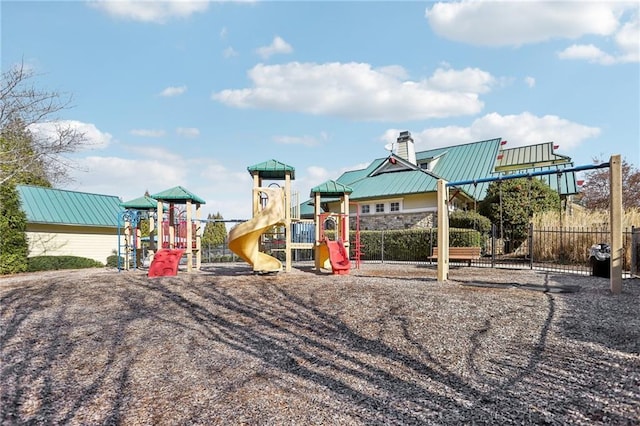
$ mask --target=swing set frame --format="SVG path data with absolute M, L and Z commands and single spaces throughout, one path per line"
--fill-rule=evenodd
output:
M 498 181 L 520 178 L 532 178 L 536 176 L 540 176 L 575 172 L 605 168 L 609 168 L 610 181 L 610 207 L 609 211 L 611 259 L 610 264 L 610 291 L 614 294 L 620 294 L 622 290 L 622 264 L 623 250 L 622 219 L 623 215 L 622 196 L 622 163 L 620 155 L 612 155 L 609 162 L 593 165 L 586 165 L 558 170 L 548 170 L 462 181 L 448 182 L 443 179 L 438 180 L 437 206 L 438 242 L 439 251 L 437 271 L 437 280 L 443 282 L 449 279 L 449 211 L 448 207 L 449 201 L 449 188 L 472 184 L 476 187 L 478 183 Z

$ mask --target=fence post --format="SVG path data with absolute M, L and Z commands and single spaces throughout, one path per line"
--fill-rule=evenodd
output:
M 384 230 L 382 230 L 381 233 L 381 263 L 384 263 Z
M 634 276 L 638 275 L 638 251 L 640 244 L 640 233 L 638 233 L 636 228 L 633 225 L 631 228 L 631 268 L 630 266 L 631 275 Z
M 533 254 L 534 252 L 533 247 L 534 235 L 533 237 L 534 229 L 533 224 L 534 223 L 530 222 L 529 227 L 529 236 L 528 247 L 529 251 L 530 269 L 533 269 L 533 262 L 534 264 L 533 258 Z
M 491 268 L 495 268 L 496 247 L 496 225 L 492 223 L 491 226 Z

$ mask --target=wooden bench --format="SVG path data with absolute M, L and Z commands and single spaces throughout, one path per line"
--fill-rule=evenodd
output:
M 449 247 L 449 260 L 467 260 L 470 267 L 472 260 L 476 260 L 481 258 L 481 247 Z M 427 258 L 430 260 L 438 258 L 438 247 L 433 247 L 433 254 Z

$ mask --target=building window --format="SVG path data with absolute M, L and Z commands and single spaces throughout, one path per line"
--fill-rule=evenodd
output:
M 368 205 L 362 205 L 361 208 L 361 212 L 362 214 L 366 214 L 370 213 L 370 206 Z
M 391 202 L 390 205 L 390 211 L 393 212 L 399 212 L 400 210 L 400 203 L 398 202 Z
M 376 204 L 376 213 L 384 213 L 384 204 L 380 203 Z

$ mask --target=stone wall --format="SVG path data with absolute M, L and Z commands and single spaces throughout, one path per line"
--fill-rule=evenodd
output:
M 393 229 L 430 228 L 437 226 L 437 212 L 424 212 L 420 213 L 395 213 L 368 215 L 360 215 L 360 230 L 389 230 Z M 350 223 L 351 229 L 355 229 L 355 218 L 351 218 Z

